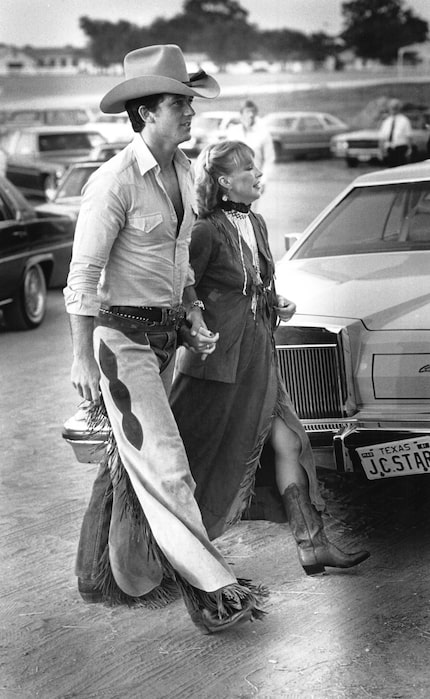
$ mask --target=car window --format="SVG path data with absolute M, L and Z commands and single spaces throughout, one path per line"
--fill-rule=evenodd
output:
M 57 200 L 62 198 L 75 197 L 80 196 L 82 188 L 90 176 L 99 166 L 98 165 L 93 167 L 77 168 L 72 168 L 67 174 L 58 189 L 55 198 Z
M 15 149 L 16 154 L 25 155 L 33 153 L 34 149 L 34 139 L 32 133 L 26 133 L 24 132 L 19 134 L 16 144 Z
M 297 121 L 296 117 L 272 117 L 267 120 L 267 125 L 274 127 L 278 127 L 289 130 L 293 130 Z
M 323 127 L 323 126 L 318 118 L 313 116 L 304 116 L 299 119 L 298 128 L 301 131 L 320 131 Z
M 89 115 L 84 109 L 50 109 L 45 112 L 45 123 L 48 125 L 83 125 L 89 121 Z
M 348 196 L 339 203 L 317 227 L 296 253 L 295 258 L 303 258 L 363 254 L 371 252 L 384 252 L 420 249 L 430 249 L 430 182 L 359 188 L 353 189 Z
M 8 205 L 1 195 L 0 196 L 0 222 L 4 221 L 8 221 L 15 217 L 13 215 Z
M 343 128 L 344 126 L 342 122 L 334 117 L 328 114 L 325 114 L 321 116 L 323 123 L 329 127 L 339 127 Z
M 88 149 L 103 142 L 103 138 L 98 134 L 86 133 L 66 133 L 64 134 L 42 134 L 38 136 L 39 144 L 39 150 L 42 152 L 52 151 L 71 150 Z

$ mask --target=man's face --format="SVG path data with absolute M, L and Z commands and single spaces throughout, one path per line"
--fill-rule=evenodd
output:
M 242 122 L 246 128 L 254 125 L 256 118 L 256 110 L 253 108 L 248 108 L 248 107 L 243 110 L 241 116 Z
M 191 127 L 192 117 L 196 114 L 192 106 L 193 97 L 173 94 L 167 94 L 159 104 L 154 114 L 154 128 L 159 136 L 164 138 L 174 144 L 177 145 L 190 139 L 191 135 L 190 131 Z

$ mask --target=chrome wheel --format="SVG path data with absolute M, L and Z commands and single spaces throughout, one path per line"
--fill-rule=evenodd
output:
M 7 325 L 12 329 L 18 330 L 31 329 L 37 327 L 43 320 L 46 310 L 47 297 L 46 280 L 42 269 L 39 264 L 32 264 L 25 272 L 19 293 L 12 303 L 4 308 L 4 315 Z

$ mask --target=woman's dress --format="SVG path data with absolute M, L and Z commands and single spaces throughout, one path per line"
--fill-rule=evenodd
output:
M 274 338 L 276 293 L 274 286 L 274 265 L 268 244 L 266 228 L 262 217 L 249 213 L 258 249 L 258 270 L 250 249 L 234 224 L 234 219 L 220 211 L 195 223 L 190 250 L 190 261 L 196 276 L 196 294 L 206 304 L 205 321 L 209 329 L 221 333 L 216 350 L 203 361 L 201 356 L 182 348 L 177 361 L 177 372 L 170 398 L 172 409 L 183 440 L 196 486 L 195 497 L 199 505 L 205 526 L 211 539 L 218 537 L 233 523 L 244 516 L 287 521 L 275 494 L 273 458 L 261 459 L 274 416 L 279 416 L 299 437 L 301 444 L 300 462 L 308 475 L 311 500 L 322 510 L 312 452 L 307 436 L 296 414 L 279 373 Z M 274 496 L 269 506 L 255 506 L 260 497 L 260 487 L 255 488 L 256 480 L 265 485 L 264 492 L 271 491 Z

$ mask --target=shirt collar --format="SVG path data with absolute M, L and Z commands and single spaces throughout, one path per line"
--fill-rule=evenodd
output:
M 142 177 L 154 167 L 158 172 L 159 168 L 159 164 L 148 147 L 143 138 L 141 133 L 136 133 L 132 141 L 133 148 Z M 174 162 L 180 166 L 184 167 L 186 170 L 190 170 L 191 166 L 190 160 L 187 157 L 179 148 L 177 148 L 174 155 Z

